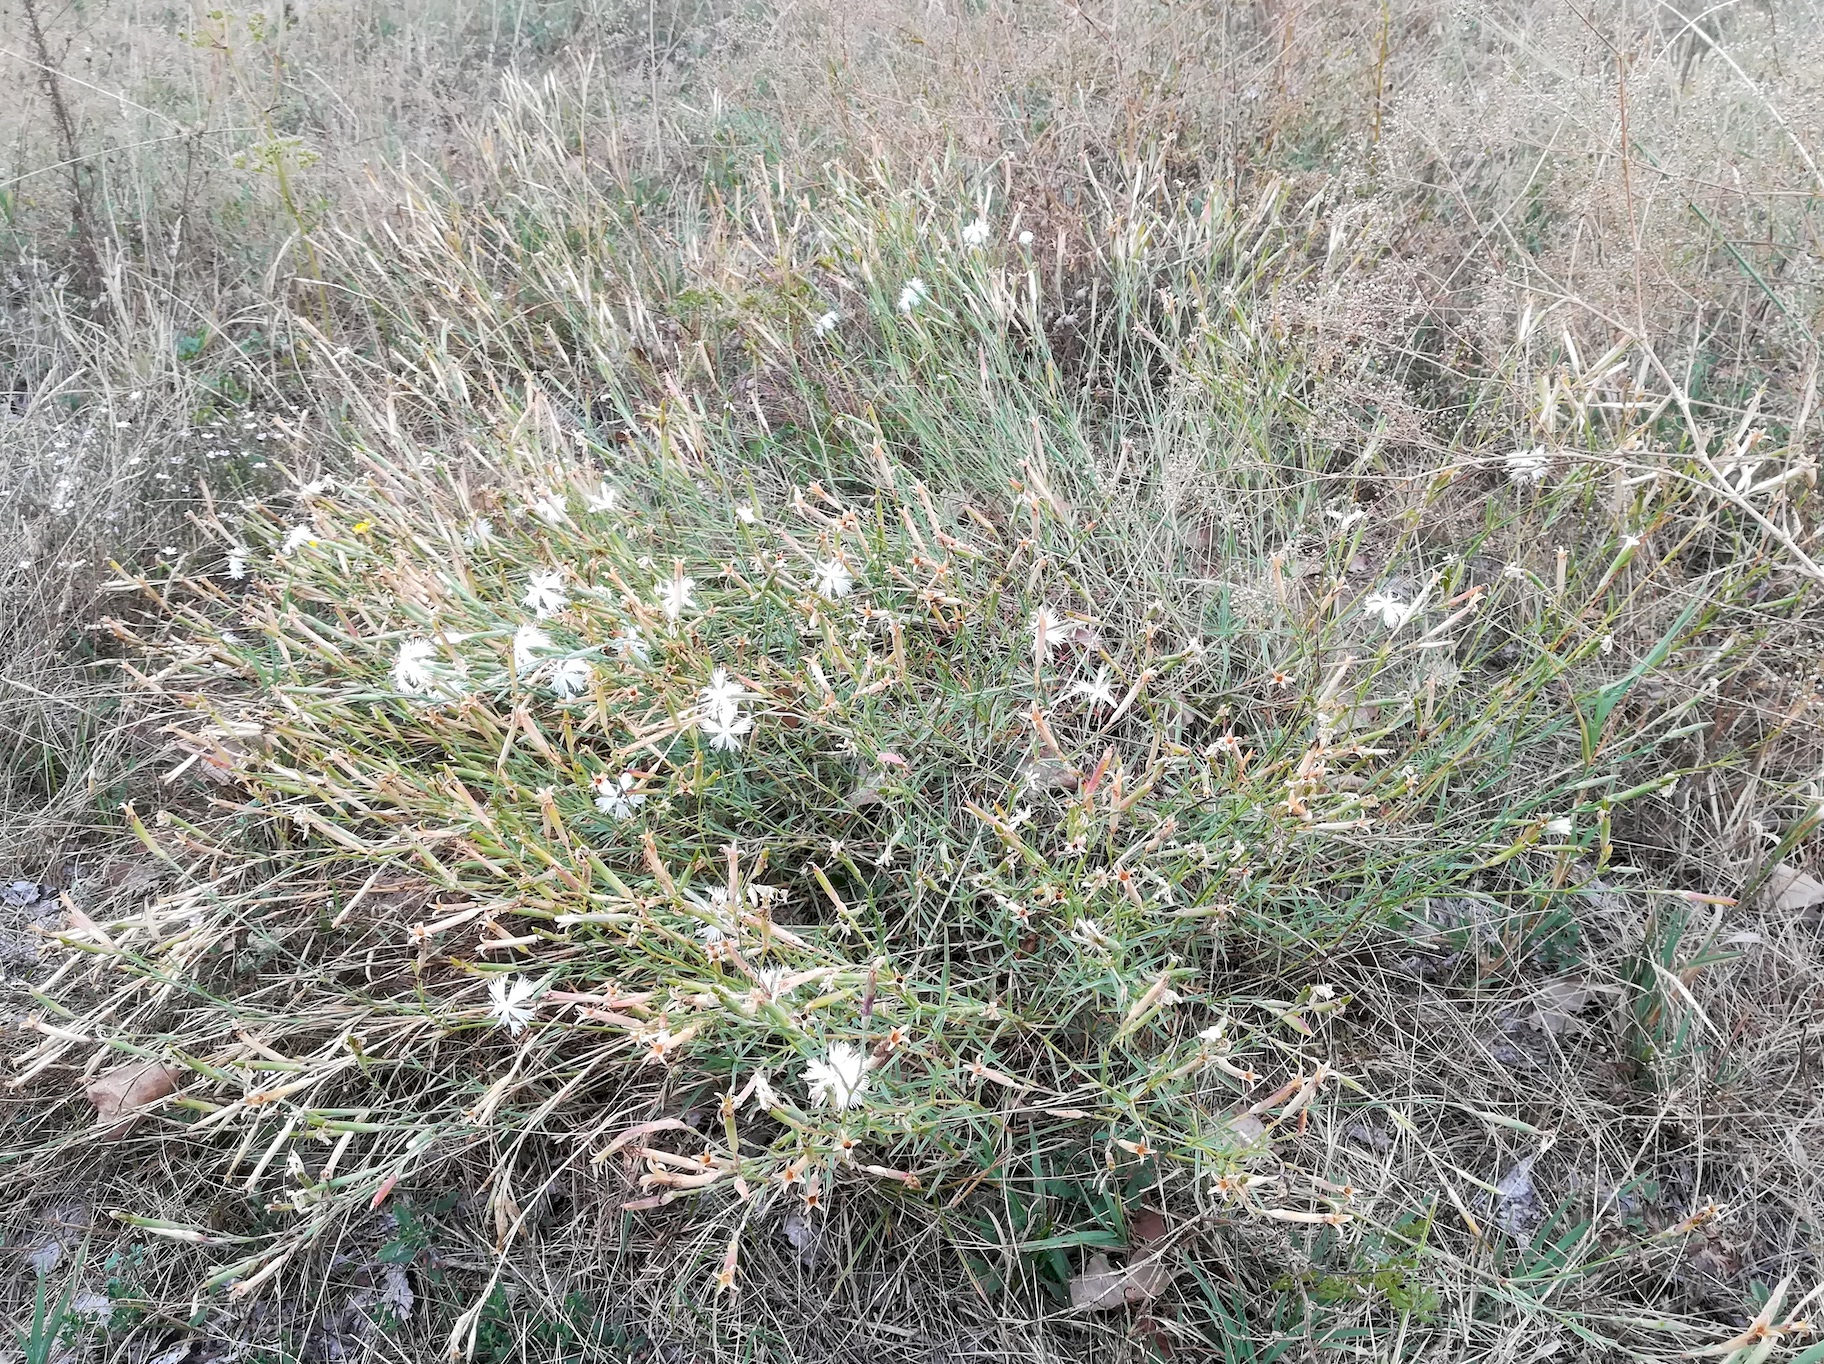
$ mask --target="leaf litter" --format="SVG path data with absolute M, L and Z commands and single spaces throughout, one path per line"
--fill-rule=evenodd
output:
M 1126 1266 L 1114 1267 L 1108 1254 L 1098 1251 L 1089 1256 L 1082 1271 L 1070 1279 L 1069 1289 L 1072 1309 L 1082 1311 L 1108 1311 L 1144 1305 L 1164 1292 L 1183 1267 L 1177 1248 L 1165 1243 L 1168 1227 L 1161 1213 L 1147 1208 L 1135 1215 L 1132 1227 L 1133 1257 Z
M 176 1091 L 183 1071 L 160 1061 L 144 1061 L 118 1066 L 98 1075 L 84 1086 L 85 1096 L 95 1109 L 96 1126 L 104 1129 L 98 1135 L 98 1140 L 115 1141 L 124 1138 L 145 1114 L 143 1109 Z
M 1786 863 L 1779 863 L 1769 873 L 1765 885 L 1765 896 L 1775 910 L 1783 913 L 1804 914 L 1808 921 L 1816 921 L 1820 915 L 1805 913 L 1824 906 L 1824 881 Z

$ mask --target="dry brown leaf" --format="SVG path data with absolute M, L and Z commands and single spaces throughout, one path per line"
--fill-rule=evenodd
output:
M 1536 1027 L 1553 1036 L 1562 1035 L 1576 1020 L 1578 1014 L 1598 998 L 1604 989 L 1581 978 L 1571 977 L 1548 983 L 1540 988 L 1531 999 L 1533 1010 L 1528 1020 Z
M 1535 1188 L 1533 1170 L 1539 1156 L 1535 1154 L 1518 1161 L 1499 1178 L 1494 1186 L 1497 1199 L 1493 1220 L 1497 1226 L 1513 1235 L 1524 1236 L 1536 1227 L 1543 1214 Z
M 97 1125 L 107 1128 L 99 1134 L 99 1140 L 112 1141 L 123 1138 L 143 1114 L 139 1110 L 174 1092 L 183 1073 L 179 1068 L 157 1061 L 142 1061 L 116 1067 L 98 1075 L 84 1086 L 85 1096 L 95 1109 Z
M 859 809 L 869 805 L 885 803 L 879 789 L 886 779 L 885 770 L 878 768 L 871 768 L 863 776 L 856 786 L 846 798 L 846 802 L 851 809 Z
M 814 1268 L 821 1255 L 822 1247 L 822 1228 L 806 1213 L 794 1208 L 787 1213 L 781 1224 L 780 1232 L 793 1248 L 799 1264 L 806 1268 Z
M 1029 791 L 1075 791 L 1083 780 L 1079 771 L 1067 762 L 1051 757 L 1029 757 L 1021 762 L 1015 776 Z
M 1162 1251 L 1120 1269 L 1112 1268 L 1107 1255 L 1100 1253 L 1091 1254 L 1083 1271 L 1070 1280 L 1071 1305 L 1075 1309 L 1089 1311 L 1106 1311 L 1145 1303 L 1161 1294 L 1175 1277 L 1178 1267 L 1175 1253 Z
M 1258 1117 L 1244 1111 L 1229 1117 L 1225 1122 L 1241 1142 L 1248 1146 L 1252 1146 L 1262 1142 L 1266 1135 L 1265 1127 Z
M 1136 1246 L 1146 1246 L 1163 1240 L 1170 1229 L 1163 1215 L 1155 1209 L 1142 1208 L 1133 1218 L 1129 1226 L 1130 1235 Z
M 1765 893 L 1773 908 L 1782 912 L 1796 913 L 1824 904 L 1824 882 L 1788 864 L 1782 863 L 1775 866 L 1765 882 Z

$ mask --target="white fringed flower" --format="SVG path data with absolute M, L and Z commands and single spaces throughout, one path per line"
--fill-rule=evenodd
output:
M 589 688 L 594 672 L 593 667 L 585 660 L 573 657 L 561 660 L 553 665 L 549 679 L 550 690 L 559 698 L 568 699 L 581 695 Z
M 695 584 L 693 579 L 686 577 L 678 577 L 661 584 L 659 588 L 659 607 L 668 620 L 678 621 L 686 610 L 693 609 L 696 605 L 693 595 Z
M 773 1088 L 765 1071 L 761 1070 L 756 1072 L 751 1082 L 751 1102 L 757 1109 L 768 1110 L 778 1107 L 780 1103 L 777 1093 Z
M 636 627 L 630 625 L 614 636 L 613 642 L 621 657 L 645 663 L 650 661 L 651 651 L 644 637 Z
M 903 315 L 908 315 L 929 297 L 928 291 L 921 278 L 913 278 L 907 282 L 900 292 L 897 303 L 897 310 Z
M 825 1059 L 810 1062 L 802 1075 L 813 1104 L 843 1110 L 859 1105 L 868 1083 L 865 1054 L 847 1043 L 833 1043 Z
M 1076 679 L 1067 688 L 1070 694 L 1084 698 L 1091 710 L 1101 706 L 1112 707 L 1117 703 L 1111 683 L 1109 668 L 1105 665 L 1099 668 L 1093 680 Z
M 972 249 L 978 249 L 985 245 L 989 238 L 991 231 L 990 226 L 985 219 L 978 217 L 961 228 L 961 238 L 965 246 Z
M 1097 952 L 1106 952 L 1114 946 L 1114 942 L 1098 922 L 1091 918 L 1083 918 L 1076 921 L 1069 935 L 1071 939 L 1081 946 Z
M 516 629 L 513 639 L 514 671 L 521 675 L 538 666 L 539 655 L 554 648 L 553 641 L 547 633 L 533 625 L 525 624 Z
M 852 590 L 854 579 L 852 572 L 840 559 L 819 562 L 815 571 L 815 585 L 818 593 L 829 600 L 836 600 L 845 596 Z
M 739 704 L 749 695 L 739 682 L 732 678 L 725 667 L 718 666 L 712 672 L 709 684 L 700 691 L 701 713 L 707 718 L 729 717 L 738 714 Z
M 438 689 L 436 675 L 432 665 L 436 655 L 436 647 L 432 640 L 425 639 L 404 641 L 400 646 L 392 670 L 392 678 L 398 691 L 418 695 L 429 695 Z
M 535 1014 L 529 1002 L 538 988 L 529 978 L 500 975 L 493 978 L 489 983 L 490 1011 L 498 1024 L 507 1028 L 511 1034 L 518 1035 Z
M 528 504 L 527 511 L 533 516 L 551 526 L 559 526 L 569 523 L 569 518 L 565 502 L 560 494 L 547 494 Z
M 617 820 L 629 819 L 638 807 L 644 804 L 649 797 L 635 790 L 637 779 L 632 771 L 623 771 L 616 777 L 604 772 L 596 775 L 591 783 L 596 793 L 594 802 L 597 808 Z
M 734 713 L 703 717 L 699 722 L 703 732 L 709 739 L 711 748 L 720 751 L 736 751 L 741 748 L 743 737 L 753 729 L 753 719 Z
M 1529 449 L 1512 451 L 1505 456 L 1504 462 L 1509 480 L 1519 486 L 1537 486 L 1544 483 L 1549 473 L 1551 451 L 1544 447 L 1534 447 Z
M 1378 617 L 1385 628 L 1391 631 L 1397 631 L 1407 622 L 1416 610 L 1416 604 L 1404 603 L 1390 593 L 1377 591 L 1368 595 L 1363 604 L 1364 614 L 1371 618 Z
M 1048 660 L 1053 649 L 1063 642 L 1065 622 L 1062 616 L 1050 606 L 1041 606 L 1034 614 L 1031 626 L 1034 638 L 1035 657 L 1041 660 Z
M 521 602 L 542 619 L 553 617 L 566 608 L 569 598 L 562 585 L 562 573 L 553 571 L 533 573 Z

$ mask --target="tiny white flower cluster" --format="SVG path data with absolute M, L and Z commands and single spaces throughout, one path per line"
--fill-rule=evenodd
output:
M 743 737 L 753 729 L 753 720 L 741 713 L 740 704 L 749 695 L 739 682 L 732 678 L 725 667 L 717 667 L 712 674 L 709 685 L 700 692 L 700 704 L 697 722 L 713 750 L 733 752 L 740 749 Z

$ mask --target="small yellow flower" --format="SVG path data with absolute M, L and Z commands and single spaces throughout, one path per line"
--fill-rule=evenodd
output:
M 372 522 L 368 520 L 364 519 L 356 522 L 352 528 L 355 534 L 365 534 L 372 530 Z

